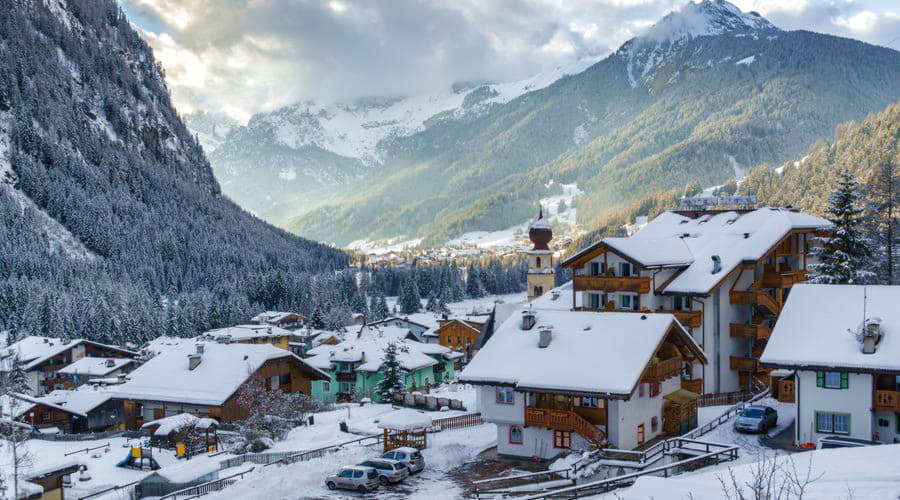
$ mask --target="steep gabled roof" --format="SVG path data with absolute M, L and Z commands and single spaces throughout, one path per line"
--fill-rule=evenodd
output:
M 38 336 L 28 336 L 7 347 L 0 352 L 4 361 L 2 369 L 6 370 L 10 361 L 17 357 L 22 364 L 25 371 L 30 370 L 40 365 L 46 361 L 70 349 L 82 344 L 88 344 L 119 352 L 128 357 L 135 357 L 138 353 L 114 346 L 82 339 L 68 340 L 64 339 Z

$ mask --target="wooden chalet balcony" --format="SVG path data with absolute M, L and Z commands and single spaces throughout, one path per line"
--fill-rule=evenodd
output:
M 694 379 L 682 379 L 681 384 L 682 388 L 691 392 L 698 394 L 702 394 L 703 382 L 703 378 L 696 378 Z
M 336 374 L 336 380 L 339 382 L 345 382 L 356 383 L 356 371 L 338 371 Z
M 651 289 L 651 278 L 648 276 L 620 277 L 609 275 L 604 275 L 600 276 L 574 276 L 573 280 L 574 291 L 579 291 L 600 290 L 608 292 L 614 292 L 619 291 L 641 293 L 649 293 Z
M 695 311 L 663 310 L 656 310 L 657 313 L 672 313 L 685 328 L 698 328 L 702 326 L 702 319 L 703 321 L 702 311 Z
M 900 412 L 900 391 L 882 390 L 875 390 L 874 393 L 873 402 L 874 410 L 881 411 Z
M 745 305 L 755 305 L 759 308 L 767 311 L 773 315 L 779 315 L 781 306 L 765 292 L 760 290 L 752 290 L 742 291 L 732 290 L 729 294 L 729 299 L 732 304 Z
M 769 288 L 789 288 L 796 284 L 806 281 L 806 270 L 787 270 L 777 271 L 772 267 L 767 266 L 761 278 L 757 283 L 758 287 Z
M 680 374 L 682 370 L 683 360 L 681 356 L 677 356 L 650 365 L 641 380 L 644 383 L 657 383 L 669 378 Z
M 575 432 L 597 445 L 601 445 L 605 440 L 604 433 L 588 421 L 573 411 L 530 407 L 525 407 L 525 425 L 545 428 L 562 431 Z
M 740 324 L 734 323 L 730 323 L 730 337 L 759 340 L 767 340 L 771 335 L 771 328 L 765 325 Z
M 741 372 L 756 372 L 760 371 L 760 367 L 759 360 L 754 358 L 747 358 L 734 356 L 730 356 L 730 369 Z

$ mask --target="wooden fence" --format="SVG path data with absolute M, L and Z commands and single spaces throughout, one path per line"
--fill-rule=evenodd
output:
M 481 425 L 484 423 L 480 413 L 471 413 L 473 414 L 468 414 L 451 417 L 436 419 L 432 421 L 432 430 L 440 431 L 471 427 Z
M 737 392 L 719 393 L 712 393 L 700 395 L 698 402 L 699 407 L 732 405 L 749 400 L 759 393 L 748 391 L 735 391 Z
M 113 486 L 90 494 L 79 498 L 79 500 L 85 500 L 107 494 L 107 493 L 118 492 L 117 498 L 121 498 L 124 496 L 128 498 L 134 498 L 135 488 L 140 481 L 135 481 L 127 484 Z
M 161 496 L 159 500 L 176 500 L 180 497 L 187 499 L 195 498 L 210 493 L 219 491 L 233 484 L 238 480 L 243 478 L 243 476 L 253 471 L 255 467 L 251 467 L 250 469 L 227 477 L 188 487 Z

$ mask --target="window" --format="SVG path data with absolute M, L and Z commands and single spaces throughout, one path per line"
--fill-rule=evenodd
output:
M 538 257 L 536 257 L 536 268 L 540 268 L 541 266 L 541 259 L 538 255 Z
M 587 408 L 600 408 L 600 402 L 599 398 L 595 397 L 580 397 L 580 406 Z
M 509 443 L 519 445 L 523 444 L 524 441 L 522 428 L 518 426 L 511 426 L 509 429 Z
M 328 381 L 324 381 L 322 384 L 322 388 L 323 392 L 327 392 L 325 393 L 331 392 L 330 382 Z
M 347 394 L 351 393 L 353 389 L 353 385 L 349 383 L 345 383 L 344 382 L 340 383 L 340 392 L 346 394 Z
M 554 447 L 567 449 L 571 447 L 571 432 L 565 431 L 554 431 Z
M 658 428 L 658 418 L 657 416 L 653 416 L 651 420 L 651 431 L 653 432 L 657 432 Z
M 274 376 L 270 378 L 270 389 L 275 390 L 279 389 L 279 378 L 278 376 Z
M 850 434 L 850 415 L 842 413 L 822 412 L 816 412 L 816 428 L 817 432 L 825 433 L 846 434 Z
M 279 376 L 279 385 L 290 385 L 291 381 L 291 377 L 290 373 L 286 373 L 288 374 L 283 374 Z
M 849 374 L 845 372 L 821 371 L 817 371 L 817 387 L 820 387 L 832 389 L 847 389 L 849 386 Z
M 673 299 L 673 309 L 677 311 L 685 311 L 690 310 L 690 298 L 685 296 L 675 296 Z
M 644 423 L 642 423 L 637 426 L 637 443 L 638 445 L 642 445 L 644 443 L 645 439 L 645 427 Z
M 591 262 L 589 266 L 589 272 L 591 276 L 599 276 L 605 273 L 604 263 L 600 262 Z
M 650 388 L 650 396 L 651 398 L 656 396 L 660 394 L 661 392 L 661 383 L 651 383 L 653 384 L 649 384 Z
M 515 397 L 513 388 L 509 387 L 496 387 L 496 402 L 499 404 L 514 404 Z
M 620 262 L 620 275 L 624 277 L 634 276 L 634 267 L 632 263 L 628 262 Z
M 602 307 L 601 300 L 601 294 L 591 293 L 588 294 L 589 302 L 589 307 L 591 308 L 598 309 Z
M 632 309 L 634 306 L 634 297 L 630 295 L 620 295 L 619 300 L 619 304 L 620 308 L 625 309 Z

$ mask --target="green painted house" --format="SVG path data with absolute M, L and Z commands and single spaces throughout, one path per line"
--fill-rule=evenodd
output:
M 425 344 L 412 339 L 408 330 L 391 326 L 363 326 L 359 332 L 346 334 L 340 343 L 333 345 L 320 345 L 308 350 L 306 362 L 330 375 L 330 381 L 313 381 L 312 386 L 312 395 L 315 400 L 329 402 L 368 397 L 375 402 L 379 402 L 376 386 L 383 377 L 384 350 L 392 342 L 398 347 L 397 359 L 403 370 L 405 386 L 410 390 L 456 379 L 455 363 L 464 355 L 437 344 Z

